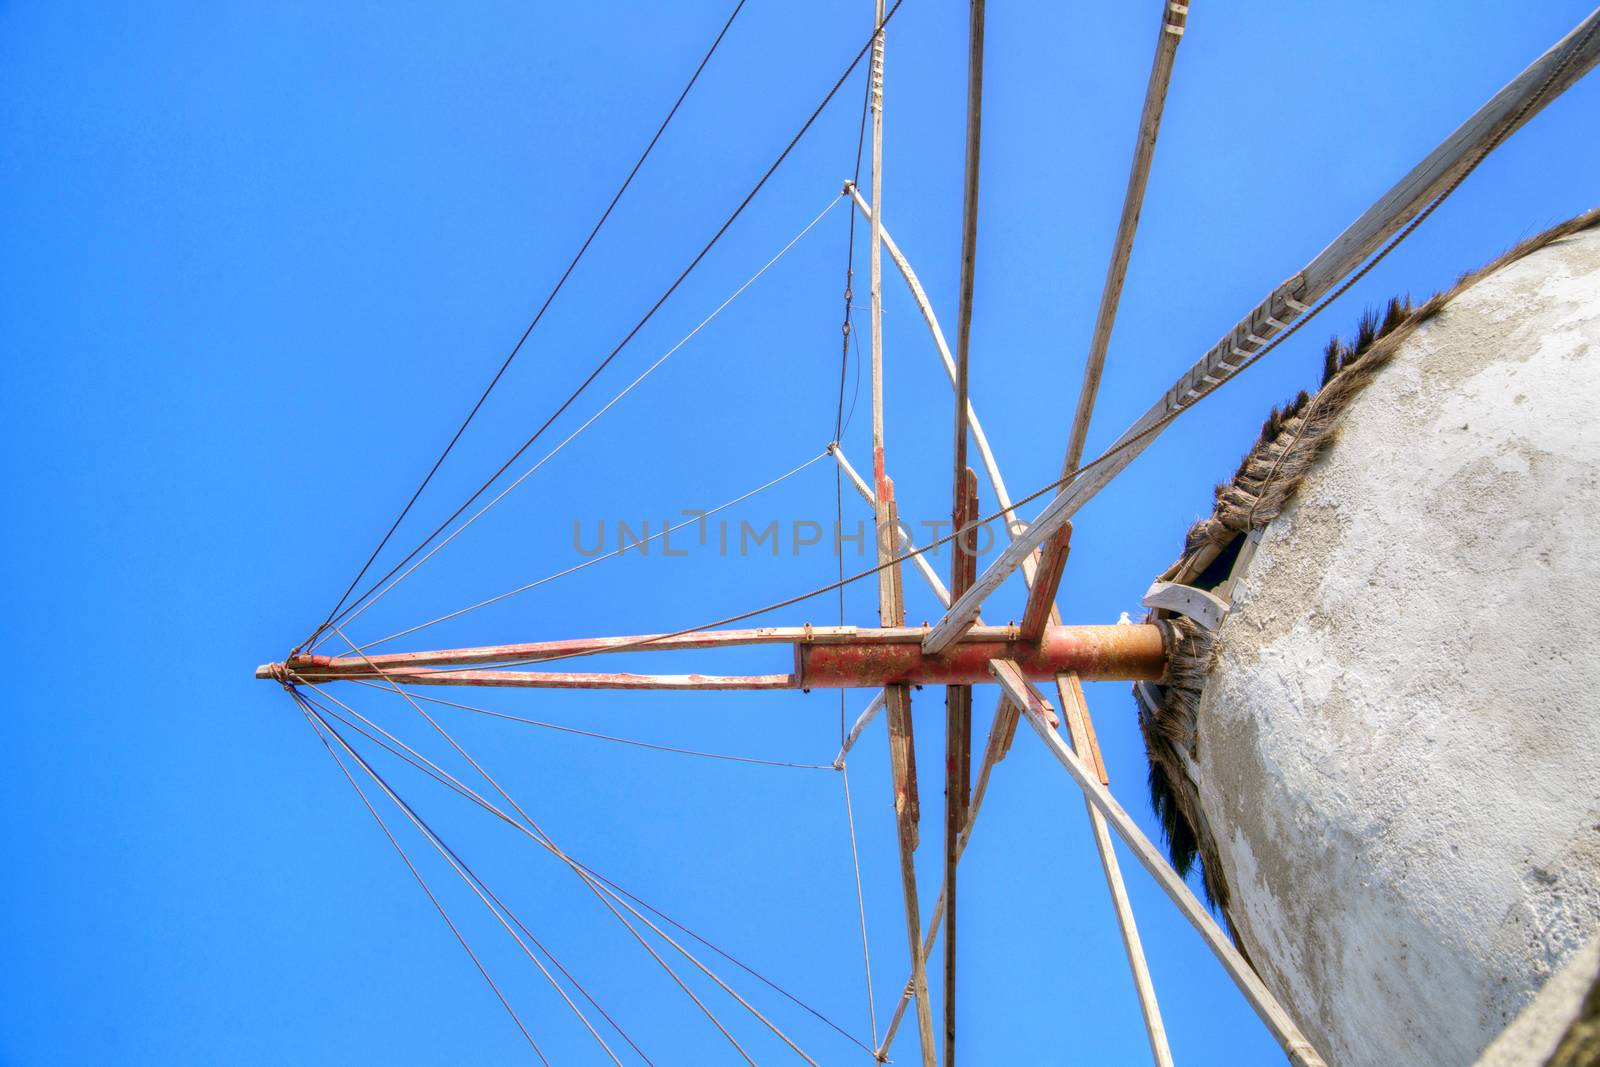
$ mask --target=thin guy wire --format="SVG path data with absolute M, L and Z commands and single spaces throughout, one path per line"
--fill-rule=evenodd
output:
M 738 1042 L 709 1009 L 689 988 L 672 968 L 614 906 L 580 872 L 580 879 L 612 914 L 636 939 L 688 997 L 695 1003 L 719 1031 L 733 1046 L 745 1061 L 755 1067 L 754 1063 Z M 475 792 L 463 785 L 453 776 L 439 768 L 425 757 L 420 757 L 424 762 L 433 767 L 449 781 L 457 791 L 486 809 L 551 853 L 564 861 L 576 871 L 581 866 L 571 859 L 548 839 L 532 820 L 527 820 L 534 830 L 530 828 L 489 803 Z M 330 696 L 334 701 L 349 710 L 348 707 Z M 526 819 L 527 815 L 518 808 L 519 813 Z M 511 801 L 513 808 L 517 807 L 515 801 Z M 468 761 L 472 763 L 471 757 L 467 756 Z M 485 776 L 493 785 L 493 780 Z
M 436 704 L 519 723 L 587 737 L 676 754 L 780 768 L 833 771 L 832 765 L 780 761 L 692 750 L 608 735 L 531 719 L 499 711 L 451 701 L 418 693 L 411 696 Z M 395 692 L 392 688 L 361 679 L 350 679 L 358 684 L 387 693 Z
M 840 768 L 846 807 L 861 934 L 866 983 L 867 1000 L 873 1047 L 877 1046 L 877 1032 L 868 936 L 856 836 L 848 777 L 847 765 L 842 764 Z
M 324 625 L 338 613 L 348 597 L 388 542 L 501 379 L 604 225 L 668 126 L 738 15 L 747 0 L 738 0 L 732 12 L 664 119 L 580 247 L 507 357 L 446 447 L 324 621 Z M 322 629 L 320 625 L 310 640 L 314 640 Z
M 567 856 L 510 795 L 447 731 L 414 700 L 380 670 L 379 672 L 396 691 L 401 693 L 418 713 L 451 745 L 538 834 L 548 847 L 565 862 L 588 884 L 598 892 L 599 887 L 581 871 L 578 865 Z M 648 919 L 619 898 L 620 903 L 693 964 L 803 1059 L 816 1067 L 815 1061 L 761 1013 L 695 957 Z M 348 646 L 355 647 L 336 625 L 335 630 Z M 743 1049 L 724 1028 L 724 1035 L 743 1053 Z M 363 655 L 369 667 L 378 670 L 371 660 Z M 721 1024 L 712 1016 L 712 1021 L 722 1030 Z
M 332 718 L 391 754 L 499 817 L 510 821 L 506 816 L 407 744 L 361 714 L 315 686 L 309 687 L 350 713 L 360 723 L 351 721 L 321 702 L 295 689 L 288 690 L 300 702 L 314 707 L 321 718 Z M 648 1065 L 653 1062 L 607 1011 L 567 969 L 556 956 L 531 933 L 508 907 L 507 914 L 539 948 L 607 1022 Z
M 617 1067 L 622 1067 L 621 1062 L 591 1023 L 512 926 L 512 922 L 537 945 L 541 953 L 550 954 L 544 946 L 443 839 L 359 752 L 333 727 L 313 711 L 323 725 L 345 750 L 368 774 L 481 901 L 577 1017 Z
M 356 791 L 369 811 L 448 926 L 536 1054 L 547 1067 L 548 1062 L 537 1043 L 494 981 L 411 860 L 332 747 L 307 714 L 307 721 L 345 777 Z
M 826 449 L 798 466 L 754 489 L 680 523 L 665 528 L 657 534 L 648 536 L 625 547 L 621 546 L 609 552 L 522 586 L 412 627 L 357 646 L 356 651 L 360 652 L 463 615 L 540 586 L 620 555 L 628 548 L 641 546 L 677 531 L 736 505 L 782 482 L 808 468 L 828 455 Z
M 522 833 L 532 836 L 527 828 L 417 751 L 315 684 L 305 683 L 312 689 L 394 743 L 389 744 L 317 702 L 312 700 L 323 711 L 453 791 L 476 804 Z M 874 1051 L 830 1018 L 716 944 L 600 872 L 578 860 L 566 858 L 589 875 L 713 951 L 807 1012 L 865 1051 Z M 542 847 L 551 848 L 540 841 Z
M 706 256 L 749 205 L 815 122 L 871 47 L 873 42 L 899 9 L 904 0 L 897 0 L 821 102 L 745 197 L 697 254 L 635 325 L 556 410 L 512 455 L 505 463 L 441 524 L 437 527 L 414 549 L 371 587 L 375 589 L 393 576 L 480 497 L 545 431 L 579 396 L 641 330 Z M 333 620 L 329 620 L 318 631 L 326 628 Z
M 869 941 L 852 805 L 846 764 L 839 765 L 847 815 L 865 979 L 865 992 L 873 1047 L 878 1044 Z M 844 390 L 850 347 L 854 332 L 852 318 L 854 250 L 857 211 L 854 197 L 851 197 L 846 263 L 840 369 L 833 441 L 837 444 L 844 430 Z M 870 74 L 864 87 L 852 183 L 852 187 L 859 181 L 872 84 Z M 841 529 L 843 520 L 842 491 L 842 470 L 835 464 L 836 529 Z M 840 743 L 843 748 L 847 730 L 846 693 L 842 688 L 839 693 L 840 717 Z M 845 595 L 842 583 L 838 591 L 838 618 L 841 626 L 845 619 Z M 838 579 L 842 582 L 844 576 L 842 552 L 836 552 Z
M 507 803 L 515 809 L 532 828 L 538 832 L 539 837 L 535 840 L 541 840 L 549 851 L 571 867 L 578 877 L 598 896 L 600 896 L 600 887 L 595 882 L 594 878 L 590 878 L 587 874 L 586 869 L 582 869 L 582 865 L 575 861 L 557 846 L 547 833 L 539 827 L 538 822 L 534 822 L 516 801 L 501 786 L 498 781 L 494 781 L 488 772 L 483 769 L 467 750 L 462 748 L 450 734 L 431 717 L 426 712 L 422 712 L 421 706 L 412 700 L 410 704 L 422 713 L 422 718 L 425 718 L 451 745 L 458 752 L 476 769 L 478 774 L 482 774 L 483 778 L 488 784 L 493 785 L 494 789 L 502 797 L 506 798 Z M 642 915 L 613 892 L 612 896 L 636 918 L 647 926 L 650 926 L 651 931 L 674 948 L 687 960 L 695 966 L 722 990 L 736 1000 L 747 1011 L 758 1019 L 764 1025 L 766 1025 L 766 1029 L 770 1030 L 791 1049 L 793 1049 L 798 1056 L 813 1067 L 818 1067 L 818 1064 L 797 1045 L 783 1032 L 774 1025 L 753 1006 L 731 987 L 709 968 L 696 958 L 692 953 L 687 950 L 664 931 Z M 749 1058 L 742 1047 L 725 1028 L 719 1020 L 714 1016 L 710 1012 L 691 992 L 690 997 L 697 1005 L 701 1005 L 702 1011 L 706 1011 L 707 1016 L 716 1025 L 718 1030 L 722 1030 L 723 1036 L 727 1038 L 739 1052 L 743 1056 L 749 1061 Z M 610 908 L 610 906 L 603 896 L 599 898 Z M 683 984 L 683 990 L 688 993 L 688 987 Z M 754 1060 L 749 1063 L 754 1067 Z M 682 981 L 677 983 L 682 985 Z M 637 936 L 637 930 L 634 935 Z M 394 688 L 398 690 L 398 686 Z M 617 918 L 621 918 L 620 914 Z M 653 951 L 650 955 L 654 955 Z
M 663 634 L 656 634 L 623 644 L 507 661 L 488 665 L 497 668 L 552 662 L 602 654 L 617 654 L 646 647 L 665 640 L 728 625 L 814 598 L 874 575 L 880 571 L 931 551 L 970 531 L 968 527 L 850 575 L 842 580 L 745 612 Z M 1191 408 L 1217 388 L 1213 387 L 1190 404 L 1171 413 L 1147 429 L 1103 453 L 1088 464 L 1013 502 L 1012 509 L 1025 505 L 1067 484 L 1083 473 L 1169 424 L 1177 415 Z M 982 526 L 1000 520 L 1011 508 L 990 514 L 975 521 L 974 526 Z M 431 675 L 440 676 L 461 673 L 461 669 L 432 671 Z M 373 675 L 387 677 L 389 673 L 373 666 Z
M 383 589 L 357 605 L 340 620 L 341 625 L 348 625 L 419 568 L 518 487 L 638 386 L 709 324 L 782 258 L 826 216 L 841 199 L 842 193 L 834 198 L 772 258 L 741 285 L 695 327 L 549 452 L 510 484 L 473 515 L 386 585 Z M 325 633 L 321 641 L 327 640 L 330 635 Z
M 474 669 L 485 667 L 501 668 L 559 661 L 604 654 L 618 654 L 648 647 L 659 642 L 693 633 L 714 629 L 800 603 L 872 576 L 883 570 L 934 550 L 975 528 L 1000 520 L 1010 511 L 1027 504 L 1070 483 L 1085 472 L 1162 429 L 1234 377 L 1230 376 L 1203 392 L 1192 402 L 1169 413 L 1150 427 L 1105 451 L 1087 464 L 1049 483 L 1013 503 L 1011 509 L 1002 509 L 976 520 L 969 526 L 855 573 L 841 580 L 748 611 L 666 633 L 653 634 L 628 643 L 482 665 Z M 434 677 L 460 673 L 467 668 L 430 671 Z M 373 665 L 371 676 L 389 678 L 389 673 Z M 348 674 L 340 678 L 354 678 L 360 675 Z

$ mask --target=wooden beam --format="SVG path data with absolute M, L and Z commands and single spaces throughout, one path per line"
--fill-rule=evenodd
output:
M 869 219 L 870 375 L 871 438 L 873 454 L 874 483 L 880 485 L 886 473 L 884 454 L 885 442 L 883 380 L 883 348 L 881 271 L 882 223 L 880 211 Z M 873 203 L 881 205 L 882 193 L 884 63 L 885 59 L 884 0 L 875 0 L 875 24 L 877 31 L 872 46 L 869 94 L 871 118 L 871 182 Z
M 966 822 L 958 842 L 958 860 L 969 842 L 977 816 L 985 796 L 989 772 L 996 760 L 990 760 L 988 753 L 1000 746 L 1009 748 L 1010 736 L 1003 736 L 1007 729 L 1001 717 L 1009 701 L 1002 696 L 1000 708 L 991 727 L 983 765 L 968 808 Z M 877 1059 L 881 1062 L 886 1060 L 907 1006 L 914 995 L 913 978 L 909 978 L 903 986 L 902 995 L 876 1054 Z M 929 918 L 923 945 L 924 958 L 932 953 L 941 929 L 946 906 L 946 889 L 942 885 Z M 1014 735 L 1017 720 L 1014 705 L 1009 722 L 1009 729 Z
M 841 470 L 867 504 L 876 511 L 876 495 L 847 459 L 838 443 L 833 443 L 829 448 Z M 910 555 L 910 560 L 929 584 L 935 596 L 943 606 L 948 606 L 952 596 L 927 559 L 928 553 Z M 909 531 L 903 523 L 897 523 L 899 551 L 903 555 L 914 552 L 916 547 Z
M 949 1067 L 955 1056 L 957 961 L 956 957 L 957 870 L 961 849 L 961 838 L 967 826 L 971 765 L 970 761 L 972 690 L 968 685 L 947 686 L 944 891 L 946 900 L 944 1035 L 945 1065 Z M 970 531 L 979 514 L 976 474 L 968 467 L 964 472 L 952 518 L 955 531 Z M 976 555 L 970 533 L 953 540 L 952 589 L 958 593 L 971 584 L 976 572 Z
M 918 841 L 918 798 L 909 686 L 898 684 L 885 687 L 898 846 L 912 977 L 911 983 L 917 1009 L 923 1067 L 934 1067 L 934 1040 L 920 932 L 921 924 L 914 856 Z M 882 217 L 873 215 L 870 228 L 871 375 L 872 434 L 877 557 L 880 565 L 890 562 L 889 545 L 898 543 L 899 525 L 893 498 L 893 485 L 886 474 L 882 376 L 883 371 L 881 271 Z M 870 95 L 872 131 L 872 195 L 874 203 L 882 203 L 882 117 L 884 42 L 881 28 L 873 46 Z M 904 608 L 900 566 L 892 564 L 879 571 L 880 624 L 887 627 L 903 625 Z M 875 15 L 879 27 L 884 20 L 883 0 L 876 0 Z
M 1104 818 L 1086 798 L 1085 805 L 1125 950 L 1155 1064 L 1159 1067 L 1172 1067 L 1173 1060 L 1151 977 L 1120 868 Z M 1076 675 L 1065 675 L 1057 678 L 1057 688 L 1073 749 L 1086 766 L 1096 771 L 1101 785 L 1109 785 L 1095 740 L 1088 708 Z
M 860 715 L 843 742 L 841 748 L 832 765 L 836 769 L 843 770 L 848 752 L 855 744 L 866 727 L 885 705 L 886 698 L 883 690 L 879 690 L 867 707 Z
M 968 83 L 961 244 L 961 257 L 957 315 L 957 336 L 953 427 L 952 514 L 961 512 L 965 505 L 971 473 L 967 465 L 969 368 L 975 273 L 982 117 L 983 54 L 985 0 L 970 0 Z M 950 1060 L 952 1035 L 946 1034 L 946 1067 L 954 1067 Z
M 1050 621 L 1057 591 L 1069 555 L 1072 526 L 1070 522 L 1063 525 L 1046 544 L 1035 571 L 1019 630 L 1019 638 L 1026 643 L 1041 640 Z
M 1074 715 L 1069 718 L 1069 732 L 1076 752 L 1095 770 L 1102 785 L 1109 786 L 1109 779 L 1100 752 L 1080 677 L 1076 673 L 1068 672 L 1057 676 L 1056 683 L 1058 695 L 1064 709 L 1071 707 Z
M 1058 734 L 1048 726 L 1043 713 L 1044 700 L 1031 690 L 1016 664 L 998 660 L 993 665 L 995 678 L 1022 710 L 1025 718 L 1095 807 L 1197 931 L 1290 1058 L 1298 1067 L 1326 1067 L 1325 1063 L 1275 996 L 1268 990 L 1203 905 L 1128 814 Z
M 795 674 L 740 675 L 598 673 L 460 669 L 441 670 L 403 668 L 382 672 L 351 672 L 323 675 L 290 671 L 282 677 L 291 685 L 380 678 L 402 686 L 466 686 L 491 688 L 590 690 L 648 690 L 733 691 L 787 690 L 802 688 Z
M 1161 16 L 1154 57 L 1138 127 L 1133 158 L 1112 253 L 1107 270 L 1063 464 L 1063 476 L 1071 473 L 1080 463 L 1137 230 L 1176 52 L 1186 24 L 1188 5 L 1160 0 Z
M 956 370 L 954 359 L 931 303 L 919 279 L 908 260 L 893 240 L 885 227 L 882 231 L 883 244 L 902 276 L 928 327 L 949 381 L 955 386 Z M 1010 537 L 1019 532 L 1010 494 L 977 413 L 969 397 L 966 408 L 968 425 L 976 448 L 1001 508 L 1005 513 L 1005 526 Z M 872 208 L 861 195 L 859 189 L 851 183 L 848 188 L 857 205 L 866 217 L 872 218 Z
M 921 918 L 913 855 L 918 845 L 918 810 L 909 686 L 893 685 L 886 688 L 892 771 L 895 784 L 894 794 L 906 927 L 911 959 L 910 995 L 916 1005 L 919 1039 L 924 1067 L 933 1067 L 935 1046 L 925 966 L 926 954 L 921 938 Z

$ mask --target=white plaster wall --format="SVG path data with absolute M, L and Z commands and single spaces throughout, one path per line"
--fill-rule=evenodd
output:
M 1197 741 L 1202 804 L 1219 843 L 1243 943 L 1268 984 L 1290 1003 L 1320 1050 L 1336 1066 L 1468 1065 L 1600 924 L 1600 706 L 1595 608 L 1600 598 L 1600 231 L 1592 230 L 1525 258 L 1475 285 L 1405 343 L 1395 361 L 1353 404 L 1333 452 L 1312 471 L 1296 501 L 1268 530 L 1221 635 L 1222 659 L 1204 694 Z

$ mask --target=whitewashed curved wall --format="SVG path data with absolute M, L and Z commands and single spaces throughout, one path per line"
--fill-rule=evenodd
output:
M 1600 923 L 1600 360 L 1600 230 L 1592 229 L 1526 257 L 1479 282 L 1418 331 L 1351 408 L 1332 452 L 1312 470 L 1295 502 L 1269 527 L 1221 635 L 1222 658 L 1202 697 L 1197 748 L 1202 803 L 1219 845 L 1241 938 L 1267 983 L 1288 1001 L 1332 1065 L 1468 1064 Z

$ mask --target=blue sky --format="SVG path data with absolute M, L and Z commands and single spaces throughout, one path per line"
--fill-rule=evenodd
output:
M 528 1049 L 283 692 L 250 674 L 291 647 L 328 609 L 525 324 L 722 22 L 728 5 L 173 5 L 162 8 L 0 4 L 0 346 L 11 369 L 4 422 L 12 509 L 0 565 L 10 679 L 1 727 L 0 1063 L 520 1063 Z M 1494 91 L 1586 14 L 1583 2 L 1286 5 L 1196 4 L 1178 64 L 1090 448 L 1103 447 L 1261 296 L 1308 259 Z M 350 628 L 367 641 L 571 565 L 574 522 L 653 521 L 735 497 L 818 454 L 832 436 L 847 212 L 836 208 L 723 314 L 497 508 Z M 841 782 L 837 773 L 696 760 L 442 709 L 442 719 L 571 853 L 744 959 L 865 1040 L 869 1026 Z M 998 5 L 991 14 L 971 393 L 1016 493 L 1055 477 L 1115 222 L 1154 36 L 1156 4 Z M 410 547 L 531 432 L 675 276 L 798 127 L 870 31 L 866 3 L 750 1 L 655 155 L 407 527 Z M 1321 341 L 1394 292 L 1429 293 L 1518 239 L 1595 204 L 1597 84 L 1591 77 L 1516 135 L 1404 246 L 1308 331 L 1182 421 L 1081 514 L 1060 602 L 1069 621 L 1114 621 L 1167 564 L 1273 403 L 1314 382 Z M 999 769 L 962 869 L 962 1043 L 976 1063 L 1142 1062 L 1145 1039 L 1077 792 L 1026 732 Z M 455 797 L 401 770 L 392 779 L 659 1063 L 731 1062 L 731 1049 L 571 876 Z M 397 643 L 417 647 L 675 629 L 772 602 L 832 579 L 833 555 L 780 553 L 623 556 Z M 884 218 L 950 324 L 958 260 L 966 6 L 950 0 L 908 0 L 889 31 Z M 724 240 L 552 432 L 553 445 L 683 336 L 825 207 L 853 166 L 860 71 Z M 467 701 L 544 721 L 701 750 L 825 764 L 837 750 L 840 708 L 833 693 L 682 694 L 470 693 Z M 1175 1053 L 1182 1064 L 1277 1064 L 1280 1054 L 1192 931 L 1125 854 L 1124 864 Z M 885 281 L 889 464 L 905 512 L 935 518 L 947 510 L 950 394 L 913 304 L 892 275 Z M 879 1028 L 907 967 L 881 720 L 850 761 Z M 597 1063 L 595 1046 L 445 869 L 428 865 L 435 886 L 554 1063 Z M 1089 688 L 1114 790 L 1153 834 L 1133 705 L 1124 685 Z M 832 522 L 834 475 L 824 461 L 729 513 L 733 519 Z M 942 699 L 932 690 L 915 697 L 926 800 L 920 867 L 926 908 L 937 885 Z M 869 1058 L 808 1016 L 743 979 L 736 984 L 824 1064 Z M 359 691 L 350 703 L 421 745 L 414 712 L 391 696 Z M 761 619 L 769 624 L 837 621 L 831 596 Z M 718 657 L 711 670 L 787 670 L 767 652 Z M 867 464 L 866 383 L 843 447 Z M 871 582 L 848 591 L 847 618 L 875 621 Z M 782 1061 L 782 1047 L 740 1018 L 754 1058 Z M 937 614 L 931 596 L 907 576 L 912 621 Z M 985 614 L 1014 617 L 1022 601 L 1009 586 Z M 986 730 L 994 695 L 979 691 L 977 729 Z

